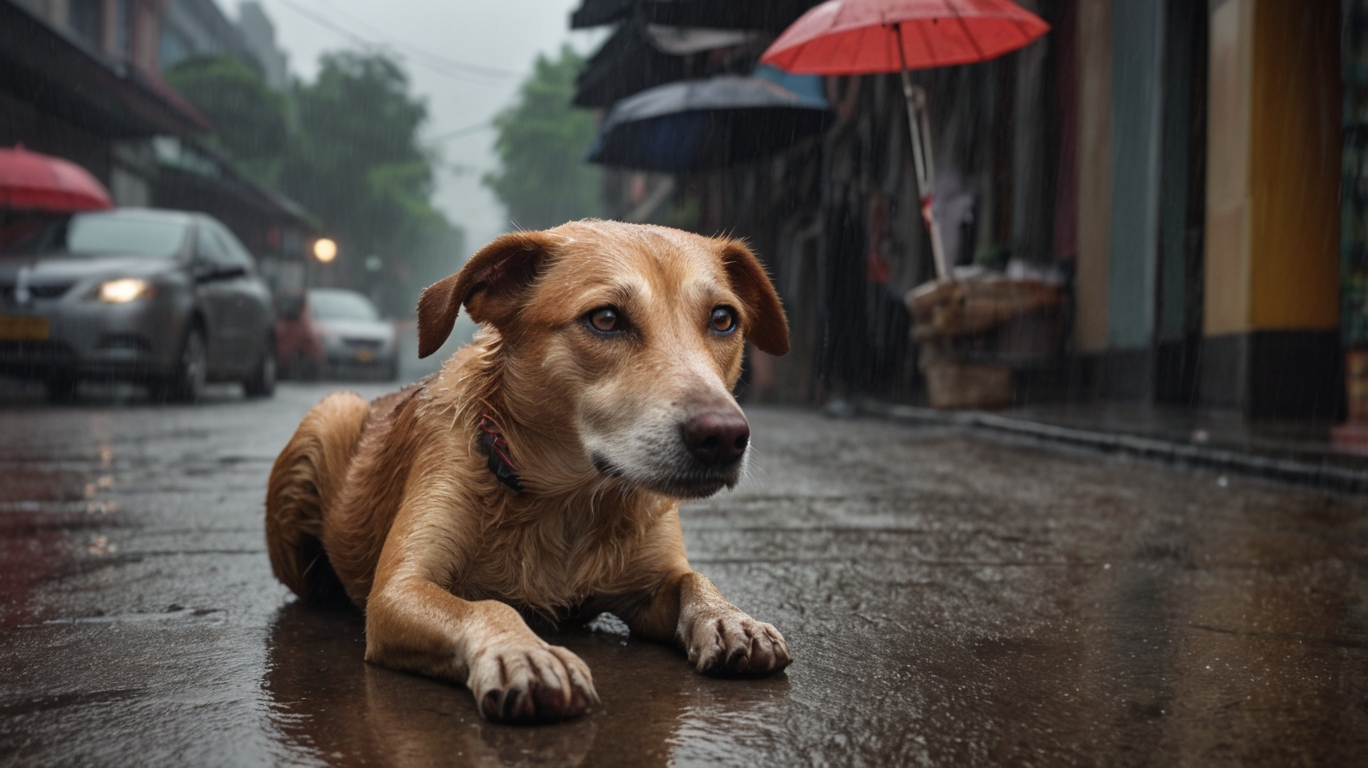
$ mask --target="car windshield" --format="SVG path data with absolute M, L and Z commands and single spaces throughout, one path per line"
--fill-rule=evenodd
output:
M 139 256 L 149 258 L 171 258 L 180 252 L 186 235 L 187 226 L 177 221 L 100 212 L 76 214 L 67 219 L 52 221 L 2 241 L 1 253 L 63 253 L 82 256 Z
M 380 319 L 378 311 L 368 298 L 358 293 L 341 290 L 317 290 L 309 292 L 308 297 L 313 316 L 319 319 L 332 320 L 352 320 L 375 321 Z

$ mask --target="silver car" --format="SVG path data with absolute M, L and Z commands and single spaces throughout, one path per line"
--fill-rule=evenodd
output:
M 398 349 L 396 329 L 392 322 L 381 318 L 380 313 L 368 297 L 356 291 L 324 288 L 308 289 L 307 298 L 313 322 L 321 338 L 327 372 L 332 376 L 341 377 L 371 375 L 387 381 L 393 381 L 398 375 Z
M 270 289 L 259 276 L 252 256 L 220 222 L 204 214 L 142 209 L 78 213 L 59 220 L 7 225 L 0 247 L 0 374 L 42 380 L 52 400 L 71 399 L 81 379 L 126 380 L 147 384 L 156 400 L 198 400 L 207 381 L 241 381 L 248 396 L 270 396 L 275 387 L 274 320 Z

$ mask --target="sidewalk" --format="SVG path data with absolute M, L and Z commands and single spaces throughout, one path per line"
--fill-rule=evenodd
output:
M 995 412 L 969 411 L 940 411 L 923 407 L 862 402 L 858 411 L 906 422 L 955 425 L 995 431 L 1173 463 L 1229 471 L 1345 492 L 1368 492 L 1368 449 L 1335 445 L 1331 441 L 1332 422 L 1250 420 L 1233 411 L 1193 410 L 1141 404 L 1098 402 L 1094 403 L 1034 405 Z

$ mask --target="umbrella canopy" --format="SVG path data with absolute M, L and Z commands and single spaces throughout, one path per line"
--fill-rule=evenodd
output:
M 602 124 L 597 141 L 588 154 L 590 161 L 607 165 L 676 173 L 725 167 L 752 161 L 786 148 L 802 137 L 824 130 L 832 117 L 827 102 L 800 78 L 773 72 L 766 77 L 723 75 L 704 80 L 683 81 L 651 88 L 617 103 Z
M 80 166 L 66 160 L 17 148 L 0 150 L 0 208 L 62 212 L 108 209 L 113 207 L 109 194 L 104 186 Z
M 843 75 L 893 72 L 987 61 L 1028 44 L 1049 31 L 1049 24 L 1008 0 L 830 0 L 808 11 L 779 36 L 760 59 L 792 73 Z

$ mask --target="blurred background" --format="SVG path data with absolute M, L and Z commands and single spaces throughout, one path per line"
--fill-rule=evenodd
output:
M 308 288 L 357 291 L 372 303 L 375 316 L 398 321 L 396 365 L 416 376 L 409 323 L 418 293 L 498 233 L 595 215 L 745 237 L 768 265 L 791 316 L 794 353 L 774 361 L 752 350 L 745 379 L 749 398 L 845 408 L 866 399 L 966 409 L 1116 401 L 1161 409 L 1215 409 L 1242 417 L 1356 425 L 1368 415 L 1368 210 L 1364 11 L 1357 2 L 1028 0 L 1015 6 L 1041 25 L 1017 42 L 970 58 L 911 63 L 907 84 L 895 69 L 806 69 L 765 54 L 814 1 L 526 0 L 493 4 L 365 3 L 355 0 L 6 0 L 0 3 L 0 145 L 66 160 L 85 170 L 107 191 L 109 205 L 201 211 L 226 225 L 252 255 L 275 300 L 279 373 L 309 376 L 326 364 L 327 333 L 309 329 Z M 14 241 L 17 223 L 67 214 L 9 199 L 0 219 Z M 1335 433 L 1346 445 L 1362 441 L 1359 429 Z M 448 352 L 473 332 L 464 325 Z
M 804 765 L 1167 764 L 1368 766 L 1368 0 L 428 0 L 0 0 L 0 763 L 7 765 Z M 745 238 L 769 271 L 790 318 L 793 349 L 780 359 L 749 349 L 739 392 L 757 436 L 746 480 L 720 498 L 689 501 L 680 516 L 692 563 L 739 605 L 782 628 L 799 660 L 781 677 L 742 682 L 696 676 L 680 654 L 607 631 L 556 633 L 592 665 L 604 706 L 576 723 L 532 730 L 483 724 L 466 692 L 365 664 L 362 615 L 299 604 L 272 577 L 262 536 L 262 493 L 279 450 L 315 403 L 340 387 L 373 399 L 433 371 L 476 331 L 463 314 L 444 350 L 419 361 L 412 313 L 420 292 L 501 232 L 596 216 Z

